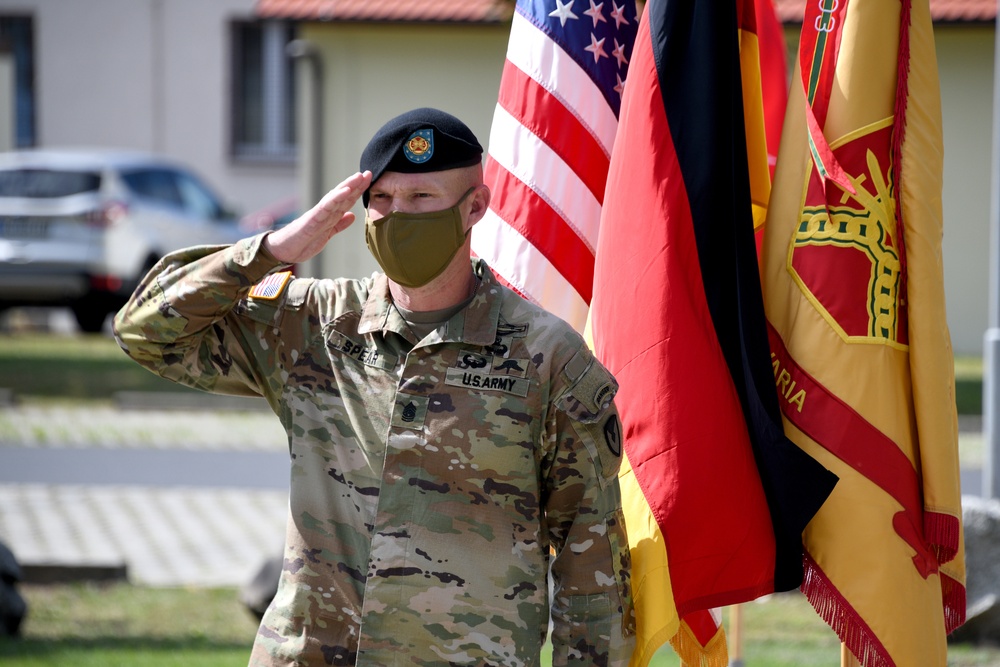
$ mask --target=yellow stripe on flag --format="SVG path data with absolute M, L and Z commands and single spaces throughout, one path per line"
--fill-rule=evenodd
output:
M 771 187 L 771 182 L 768 163 L 768 148 L 766 142 L 765 123 L 758 37 L 755 33 L 740 29 L 740 54 L 743 94 L 744 115 L 746 130 L 747 150 L 754 229 L 759 229 L 764 225 Z
M 659 648 L 678 632 L 679 620 L 674 604 L 665 545 L 660 531 L 636 479 L 631 464 L 625 454 L 619 473 L 619 480 L 624 515 L 627 519 L 628 538 L 632 561 L 632 584 L 637 623 L 636 646 L 630 667 L 645 667 Z

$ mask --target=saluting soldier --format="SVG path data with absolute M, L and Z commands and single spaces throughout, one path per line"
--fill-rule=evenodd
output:
M 634 647 L 629 555 L 617 479 L 621 450 L 620 424 L 613 400 L 618 385 L 570 326 L 501 285 L 482 261 L 471 259 L 470 230 L 485 214 L 492 194 L 483 181 L 482 147 L 467 125 L 446 112 L 423 107 L 393 118 L 375 134 L 361 156 L 360 168 L 292 224 L 225 247 L 195 247 L 163 257 L 114 319 L 115 335 L 126 354 L 162 377 L 211 392 L 264 396 L 287 432 L 291 470 L 290 503 L 283 568 L 277 594 L 261 620 L 250 665 L 536 665 L 552 619 L 553 665 L 626 665 Z M 363 199 L 367 246 L 384 271 L 364 280 L 293 278 L 287 267 L 311 259 L 356 218 L 350 208 Z

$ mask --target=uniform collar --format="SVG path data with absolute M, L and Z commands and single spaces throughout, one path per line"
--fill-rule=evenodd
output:
M 462 342 L 477 345 L 490 345 L 495 342 L 503 296 L 503 289 L 483 259 L 472 259 L 472 270 L 482 281 L 472 302 L 464 309 L 455 314 L 445 325 L 430 335 L 427 344 L 439 342 Z M 377 331 L 397 333 L 407 339 L 412 338 L 405 323 L 391 304 L 388 278 L 383 274 L 378 274 L 375 279 L 368 297 L 362 309 L 358 332 L 364 334 Z

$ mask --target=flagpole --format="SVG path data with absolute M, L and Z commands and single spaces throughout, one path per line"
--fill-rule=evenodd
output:
M 985 444 L 985 456 L 983 470 L 982 497 L 987 498 L 1000 498 L 1000 426 L 997 422 L 1000 415 L 1000 338 L 1000 193 L 997 186 L 997 180 L 1000 175 L 1000 45 L 995 50 L 992 163 L 990 226 L 990 244 L 988 326 L 984 336 L 983 375 L 983 432 Z M 1000 23 L 1000 15 L 996 20 Z
M 841 643 L 841 667 L 861 667 L 861 664 L 855 656 L 850 651 L 844 643 Z
M 743 604 L 737 604 L 729 607 L 729 622 L 730 658 L 729 667 L 744 667 L 743 654 Z

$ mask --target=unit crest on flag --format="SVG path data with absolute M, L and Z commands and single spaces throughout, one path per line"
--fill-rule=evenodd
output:
M 856 191 L 853 196 L 828 182 L 825 187 L 814 165 L 804 188 L 800 222 L 789 242 L 788 269 L 806 297 L 845 342 L 882 343 L 904 348 L 908 343 L 905 306 L 905 292 L 901 284 L 903 259 L 897 232 L 895 187 L 891 180 L 890 154 L 892 118 L 862 129 L 830 145 Z

